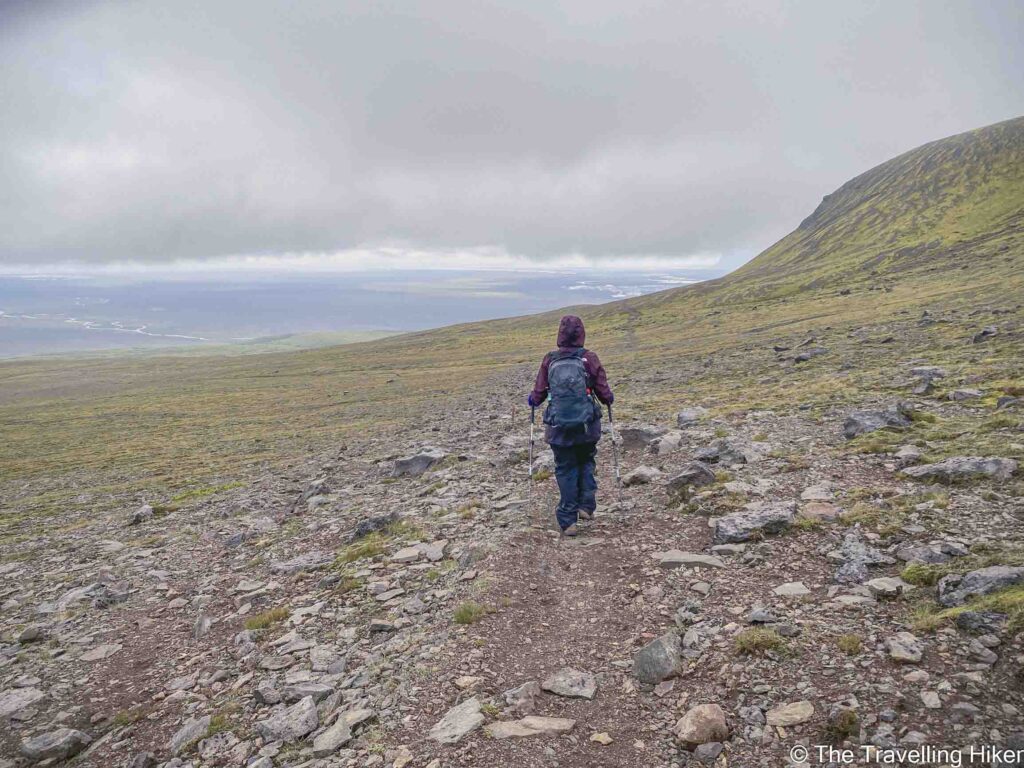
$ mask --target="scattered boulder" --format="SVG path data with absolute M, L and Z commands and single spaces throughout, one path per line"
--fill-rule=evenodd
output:
M 313 743 L 313 751 L 314 757 L 323 758 L 330 756 L 348 743 L 352 737 L 351 727 L 344 717 L 339 717 L 332 725 L 314 738 Z
M 923 456 L 922 452 L 917 446 L 911 445 L 905 445 L 900 447 L 894 455 L 897 463 L 897 468 L 903 468 L 917 464 L 921 461 Z
M 318 570 L 328 567 L 334 560 L 334 556 L 326 552 L 314 550 L 298 555 L 290 560 L 272 563 L 270 567 L 272 572 L 278 574 L 290 574 Z
M 182 725 L 167 744 L 167 749 L 172 755 L 177 755 L 196 742 L 207 733 L 211 720 L 210 714 L 204 716 L 191 718 Z
M 944 607 L 952 607 L 961 605 L 974 597 L 985 595 L 1004 588 L 1024 583 L 1024 567 L 998 565 L 984 568 L 970 572 L 965 575 L 949 574 L 938 581 L 938 600 Z
M 913 423 L 910 417 L 911 410 L 902 403 L 885 410 L 873 410 L 857 411 L 850 414 L 844 423 L 843 430 L 845 438 L 849 439 L 881 429 L 905 429 Z
M 444 744 L 454 744 L 461 740 L 464 736 L 481 726 L 486 719 L 481 713 L 481 703 L 478 698 L 474 697 L 450 709 L 440 721 L 433 726 L 428 735 L 432 740 Z
M 448 454 L 440 448 L 434 447 L 427 447 L 414 454 L 395 460 L 391 474 L 392 477 L 416 477 L 421 475 L 439 462 L 446 458 Z
M 660 568 L 673 569 L 685 566 L 701 568 L 725 568 L 725 563 L 717 556 L 682 552 L 678 549 L 655 554 Z
M 975 389 L 957 389 L 950 391 L 947 395 L 947 399 L 954 402 L 959 402 L 980 399 L 985 395 L 982 391 Z
M 657 438 L 648 445 L 648 450 L 654 454 L 660 456 L 670 454 L 678 449 L 682 441 L 682 432 L 678 430 L 672 430 Z
M 953 457 L 937 463 L 920 465 L 903 469 L 903 474 L 916 479 L 947 483 L 952 483 L 982 478 L 989 478 L 1000 481 L 1007 481 L 1018 471 L 1018 463 L 1011 459 L 995 457 Z
M 999 332 L 997 327 L 993 325 L 982 327 L 982 330 L 976 333 L 972 337 L 972 343 L 977 344 L 982 343 L 996 336 Z
M 676 416 L 676 421 L 678 429 L 685 429 L 694 426 L 699 423 L 707 417 L 708 413 L 708 409 L 698 406 L 681 409 Z
M 778 705 L 768 710 L 766 714 L 766 723 L 771 726 L 789 727 L 807 722 L 814 715 L 814 705 L 809 701 L 804 700 L 796 702 Z
M 849 584 L 860 584 L 867 580 L 869 567 L 881 564 L 893 564 L 895 560 L 877 549 L 869 546 L 864 542 L 858 529 L 854 529 L 845 533 L 841 549 L 829 553 L 829 559 L 841 563 L 834 577 L 836 583 Z
M 631 424 L 624 426 L 618 428 L 617 433 L 620 443 L 624 449 L 646 448 L 652 441 L 666 433 L 666 429 L 661 427 L 650 425 Z
M 564 668 L 545 679 L 541 684 L 541 689 L 563 697 L 593 699 L 597 688 L 597 683 L 594 675 L 570 668 Z
M 312 696 L 307 696 L 295 704 L 278 712 L 267 719 L 256 722 L 255 729 L 266 742 L 281 741 L 286 743 L 299 740 L 316 729 L 319 724 L 319 716 L 315 702 Z
M 531 714 L 536 708 L 536 699 L 541 693 L 540 685 L 535 681 L 530 681 L 515 688 L 507 690 L 502 695 L 508 709 L 524 714 Z
M 777 534 L 787 529 L 793 522 L 796 506 L 794 502 L 773 502 L 755 505 L 743 511 L 731 514 L 718 519 L 715 524 L 713 540 L 716 544 L 745 542 L 756 536 L 768 534 Z
M 516 721 L 500 721 L 489 724 L 484 729 L 487 734 L 493 738 L 500 739 L 520 737 L 525 737 L 542 734 L 548 734 L 567 733 L 574 728 L 576 721 L 572 719 L 552 717 L 528 716 Z
M 622 484 L 627 487 L 638 485 L 648 484 L 661 477 L 663 474 L 658 468 L 642 465 L 622 477 Z
M 152 519 L 154 515 L 154 508 L 148 504 L 144 504 L 128 516 L 128 524 L 130 526 L 139 525 Z
M 794 357 L 794 361 L 796 364 L 807 362 L 817 357 L 825 355 L 830 351 L 826 348 L 820 347 L 814 347 L 799 353 Z
M 642 683 L 654 685 L 679 674 L 682 669 L 683 660 L 681 652 L 679 635 L 674 632 L 668 632 L 644 646 L 636 655 L 633 662 L 633 674 Z
M 24 739 L 21 743 L 20 748 L 21 753 L 31 761 L 53 760 L 58 761 L 67 759 L 81 752 L 92 740 L 89 735 L 81 731 L 69 728 L 59 728 L 53 731 L 29 738 Z
M 699 450 L 694 454 L 697 460 L 711 463 L 738 464 L 754 463 L 764 458 L 762 452 L 752 444 L 739 441 L 734 439 L 721 438 L 715 440 L 708 446 Z
M 901 632 L 886 640 L 886 645 L 890 658 L 899 663 L 908 663 L 915 664 L 921 661 L 923 653 L 923 649 L 918 638 L 909 632 Z
M 383 530 L 392 524 L 398 521 L 400 515 L 395 511 L 386 514 L 368 517 L 360 521 L 349 538 L 349 542 L 354 542 L 370 534 Z
M 691 708 L 684 715 L 675 725 L 673 731 L 677 739 L 687 748 L 693 749 L 703 744 L 723 741 L 729 738 L 729 731 L 724 711 L 717 703 L 699 705 Z
M 666 487 L 669 494 L 679 494 L 692 487 L 701 487 L 714 484 L 716 480 L 715 472 L 706 464 L 700 461 L 691 461 L 683 467 L 681 471 L 668 480 Z
M 28 687 L 14 688 L 0 692 L 0 721 L 8 718 L 20 711 L 44 699 L 47 695 L 42 691 L 29 685 Z

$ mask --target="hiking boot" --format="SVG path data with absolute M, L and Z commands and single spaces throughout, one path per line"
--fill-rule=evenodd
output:
M 577 511 L 579 519 L 586 521 L 590 521 L 594 519 L 594 511 L 590 511 L 581 509 Z
M 568 537 L 573 537 L 577 536 L 578 532 L 578 526 L 574 523 L 569 526 L 562 531 L 562 535 Z

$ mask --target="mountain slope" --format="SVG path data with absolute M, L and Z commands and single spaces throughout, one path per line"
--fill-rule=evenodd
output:
M 818 208 L 791 233 L 732 275 L 733 281 L 757 280 L 761 294 L 794 278 L 804 286 L 838 282 L 874 273 L 886 276 L 913 269 L 972 266 L 967 262 L 982 262 L 1016 250 L 1017 259 L 1024 235 L 1024 118 L 1018 118 L 930 143 L 894 158 L 856 177 L 822 200 Z

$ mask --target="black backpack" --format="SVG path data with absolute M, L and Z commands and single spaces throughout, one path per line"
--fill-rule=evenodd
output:
M 588 377 L 583 358 L 585 350 L 581 348 L 568 353 L 558 352 L 552 353 L 548 368 L 548 384 L 550 401 L 544 415 L 544 424 L 582 431 L 598 416 L 599 412 L 588 386 Z

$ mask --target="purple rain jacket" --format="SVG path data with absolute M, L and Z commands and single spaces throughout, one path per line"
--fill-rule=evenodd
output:
M 598 357 L 594 352 L 584 349 L 583 360 L 588 379 L 588 386 L 602 404 L 611 405 L 614 401 L 614 395 L 608 384 L 606 373 Z M 557 338 L 557 346 L 560 353 L 570 352 L 584 347 L 585 339 L 585 329 L 582 321 L 579 317 L 568 315 L 561 318 Z M 546 424 L 545 439 L 551 445 L 563 446 L 585 443 L 596 443 L 601 437 L 601 424 L 600 417 L 591 423 L 585 433 L 567 436 L 565 428 Z M 539 407 L 548 397 L 548 367 L 555 353 L 549 353 L 544 358 L 538 372 L 533 392 L 528 396 L 528 403 L 533 407 Z

